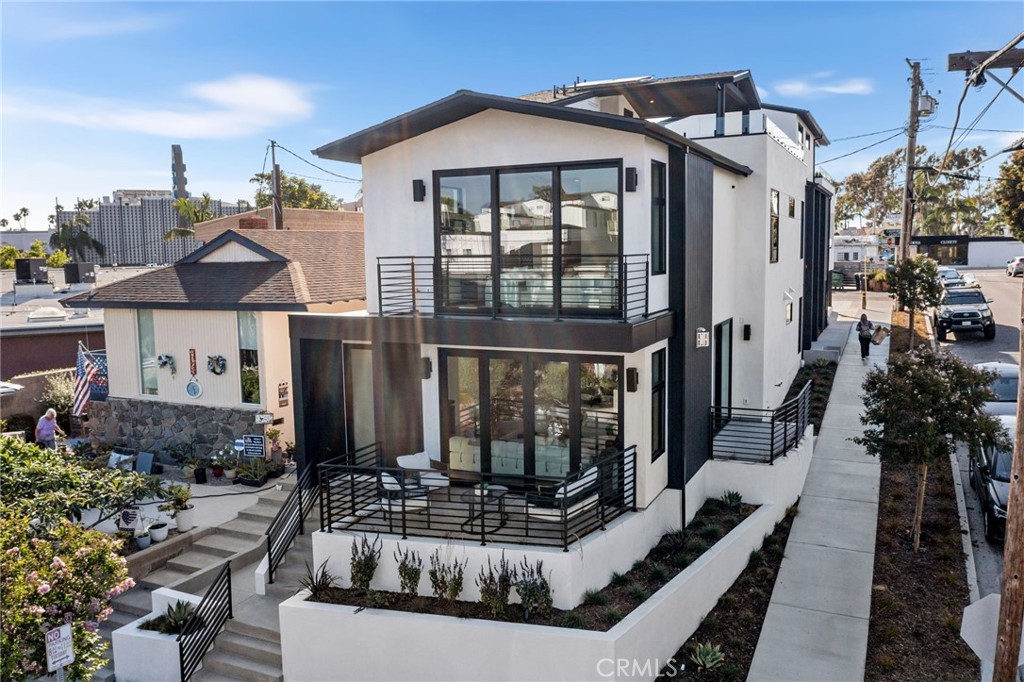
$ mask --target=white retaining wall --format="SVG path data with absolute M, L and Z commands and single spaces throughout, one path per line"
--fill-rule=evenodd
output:
M 179 648 L 176 635 L 167 635 L 157 632 L 138 629 L 141 624 L 165 613 L 168 605 L 183 601 L 198 605 L 202 597 L 166 588 L 161 588 L 151 593 L 153 611 L 112 632 L 112 646 L 115 675 L 118 682 L 180 682 L 180 661 Z
M 784 510 L 784 506 L 763 505 L 722 540 L 609 631 L 599 632 L 370 609 L 306 602 L 305 590 L 279 606 L 284 679 L 307 682 L 353 680 L 400 680 L 445 681 L 654 679 L 745 567 L 751 551 L 759 547 Z
M 679 490 L 664 490 L 644 512 L 625 514 L 608 525 L 605 531 L 596 531 L 585 537 L 582 542 L 570 545 L 568 553 L 557 547 L 493 543 L 483 546 L 472 540 L 453 540 L 442 543 L 435 538 L 410 537 L 404 541 L 398 536 L 379 536 L 383 546 L 378 568 L 371 586 L 376 590 L 399 591 L 397 564 L 393 557 L 397 545 L 417 551 L 423 559 L 425 567 L 429 567 L 429 556 L 440 546 L 442 559 L 450 562 L 456 559 L 468 562 L 462 600 L 478 602 L 480 594 L 474 579 L 490 557 L 493 564 L 499 560 L 503 551 L 510 563 L 519 564 L 525 556 L 530 564 L 542 559 L 552 587 L 556 608 L 568 609 L 578 604 L 587 590 L 603 588 L 613 572 L 626 572 L 637 559 L 646 555 L 666 531 L 682 527 Z M 336 530 L 331 533 L 317 531 L 312 535 L 313 566 L 318 567 L 326 560 L 328 571 L 337 577 L 343 586 L 350 586 L 351 545 L 362 537 L 362 533 Z M 420 585 L 420 594 L 430 594 L 429 578 L 424 569 Z

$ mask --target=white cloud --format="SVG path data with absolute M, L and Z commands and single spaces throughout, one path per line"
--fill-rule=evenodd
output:
M 308 86 L 281 79 L 252 74 L 242 74 L 215 81 L 191 84 L 185 87 L 183 99 L 155 105 L 55 91 L 37 90 L 24 94 L 10 93 L 5 96 L 5 114 L 91 129 L 127 131 L 183 139 L 242 137 L 283 124 L 306 119 L 313 114 L 313 105 L 308 96 Z
M 792 97 L 813 97 L 827 95 L 869 95 L 875 90 L 872 81 L 866 78 L 853 78 L 829 82 L 824 80 L 825 73 L 814 75 L 811 79 L 803 80 L 798 79 L 779 82 L 774 84 L 775 89 L 780 95 Z
M 770 95 L 769 91 L 761 86 L 757 85 L 755 86 L 759 97 L 763 100 L 769 97 Z

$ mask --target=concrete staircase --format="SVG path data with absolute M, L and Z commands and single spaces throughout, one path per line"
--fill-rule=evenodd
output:
M 109 646 L 112 631 L 152 611 L 151 592 L 161 587 L 169 587 L 201 596 L 224 560 L 231 559 L 233 574 L 233 590 L 242 593 L 235 598 L 234 618 L 227 621 L 225 628 L 216 638 L 215 645 L 203 658 L 203 668 L 192 676 L 192 680 L 240 680 L 260 682 L 280 682 L 282 671 L 277 605 L 299 589 L 298 578 L 305 574 L 305 561 L 312 561 L 311 542 L 308 535 L 298 537 L 274 585 L 268 586 L 268 596 L 250 595 L 253 587 L 239 582 L 253 580 L 253 571 L 239 569 L 252 567 L 262 559 L 266 550 L 265 531 L 295 483 L 293 477 L 281 481 L 282 490 L 263 491 L 255 505 L 239 512 L 236 518 L 214 529 L 212 533 L 193 543 L 188 550 L 168 560 L 163 567 L 150 573 L 133 588 L 113 601 L 114 613 L 99 629 L 108 644 L 108 664 L 94 675 L 93 682 L 115 682 Z M 320 513 L 314 508 L 309 518 L 315 521 Z M 239 598 L 244 596 L 246 602 L 239 604 Z

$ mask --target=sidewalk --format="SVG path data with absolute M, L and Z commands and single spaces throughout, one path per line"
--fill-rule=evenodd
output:
M 869 369 L 886 363 L 890 341 L 872 347 L 869 361 L 861 361 L 854 323 L 863 312 L 876 324 L 891 325 L 891 300 L 885 295 L 868 296 L 868 310 L 861 311 L 859 294 L 855 300 L 837 297 L 833 307 L 839 315 L 836 324 L 848 326 L 848 335 L 800 501 L 747 680 L 752 681 L 826 681 L 855 682 L 864 678 L 871 600 L 880 470 L 880 463 L 848 439 L 864 432 L 859 420 L 862 408 L 861 385 Z

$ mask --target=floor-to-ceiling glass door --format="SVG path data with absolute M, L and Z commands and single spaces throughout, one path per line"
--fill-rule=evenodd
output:
M 442 405 L 447 405 L 442 432 L 451 471 L 466 477 L 534 476 L 544 479 L 560 479 L 587 466 L 610 450 L 621 449 L 620 359 L 612 358 L 591 358 L 491 351 L 451 351 L 441 353 L 445 375 L 441 383 Z
M 732 318 L 715 326 L 714 397 L 714 405 L 722 407 L 731 407 L 732 399 L 732 355 L 733 341 Z
M 528 309 L 551 309 L 554 304 L 554 279 L 553 275 L 554 235 L 552 204 L 552 170 L 539 171 L 503 172 L 498 175 L 499 199 L 500 273 L 502 309 L 510 312 Z
M 374 417 L 372 353 L 370 346 L 354 345 L 345 345 L 343 355 L 345 386 L 345 415 L 347 439 L 347 446 L 350 451 L 372 444 L 376 441 Z
M 619 305 L 618 272 L 619 238 L 619 170 L 614 167 L 566 168 L 559 171 L 561 256 L 560 288 L 562 308 L 603 310 L 616 309 Z

